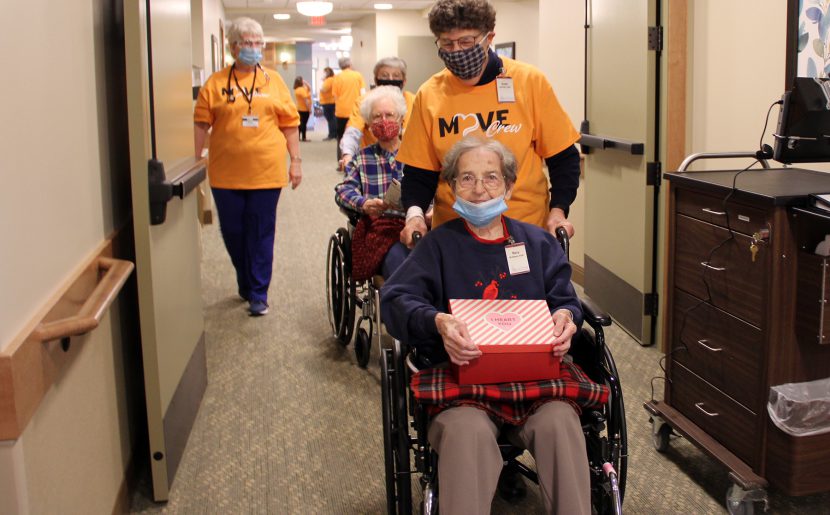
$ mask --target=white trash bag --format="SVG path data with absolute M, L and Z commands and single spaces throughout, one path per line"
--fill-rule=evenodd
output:
M 806 436 L 830 433 L 830 377 L 823 379 L 800 383 L 789 383 L 771 387 L 768 405 L 768 412 L 771 419 L 776 426 L 788 434 L 795 436 Z

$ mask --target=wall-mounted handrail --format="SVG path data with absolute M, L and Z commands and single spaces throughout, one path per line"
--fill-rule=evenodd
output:
M 102 318 L 131 273 L 134 267 L 133 262 L 105 257 L 98 257 L 99 280 L 96 286 L 78 312 L 74 315 L 57 320 L 39 323 L 32 332 L 31 338 L 43 342 L 66 338 L 85 334 L 97 328 Z
M 18 439 L 35 413 L 42 400 L 65 367 L 72 366 L 74 352 L 82 352 L 84 345 L 78 345 L 71 353 L 69 345 L 73 336 L 85 334 L 98 327 L 135 267 L 131 262 L 112 258 L 113 238 L 120 237 L 116 234 L 99 245 L 84 262 L 71 272 L 66 281 L 56 289 L 55 293 L 14 338 L 0 350 L 0 441 Z M 60 340 L 60 345 L 50 344 L 55 340 Z

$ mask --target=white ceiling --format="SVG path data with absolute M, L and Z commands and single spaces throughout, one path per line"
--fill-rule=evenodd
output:
M 333 41 L 348 33 L 352 24 L 361 18 L 378 12 L 373 7 L 374 3 L 392 3 L 394 11 L 426 12 L 434 0 L 333 0 L 334 6 L 333 12 L 325 17 L 325 25 L 320 27 L 310 26 L 308 18 L 298 13 L 295 7 L 297 0 L 223 0 L 227 19 L 232 20 L 240 16 L 248 16 L 258 21 L 262 26 L 268 40 L 285 41 L 311 40 L 318 41 Z M 273 20 L 274 13 L 286 13 L 291 15 L 291 19 L 286 21 Z

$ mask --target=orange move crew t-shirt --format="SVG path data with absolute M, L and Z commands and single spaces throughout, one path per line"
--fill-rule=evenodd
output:
M 348 68 L 335 76 L 333 82 L 332 91 L 335 98 L 335 116 L 339 118 L 349 118 L 354 105 L 365 89 L 365 81 L 360 73 Z
M 211 187 L 231 189 L 259 189 L 282 188 L 288 184 L 286 139 L 280 128 L 298 127 L 300 121 L 298 112 L 287 85 L 276 71 L 265 69 L 266 77 L 261 69 L 256 72 L 256 88 L 251 105 L 251 114 L 258 117 L 258 127 L 242 127 L 243 117 L 248 114 L 249 104 L 231 77 L 231 85 L 235 98 L 234 102 L 229 102 L 221 90 L 227 87 L 230 66 L 210 76 L 199 92 L 194 113 L 194 121 L 208 123 L 212 128 L 209 144 L 209 179 Z M 254 73 L 235 70 L 240 87 L 250 88 Z
M 360 144 L 360 149 L 378 142 L 371 132 L 360 111 L 360 106 L 365 95 L 357 99 L 346 127 L 354 127 L 362 132 L 362 138 Z M 406 102 L 406 111 L 402 125 L 402 133 L 405 129 L 411 114 L 414 103 L 415 95 L 407 90 L 402 92 Z
M 434 75 L 423 84 L 417 93 L 411 116 L 397 158 L 406 165 L 439 172 L 444 156 L 453 145 L 465 136 L 473 134 L 497 139 L 512 151 L 518 161 L 517 180 L 511 197 L 507 202 L 509 208 L 505 216 L 543 227 L 549 211 L 549 181 L 542 169 L 544 160 L 568 148 L 579 139 L 579 134 L 562 108 L 548 80 L 540 70 L 528 64 L 502 57 L 505 76 L 512 78 L 515 102 L 498 102 L 496 81 L 478 86 L 467 86 L 446 69 Z M 435 198 L 433 227 L 458 216 L 453 210 L 454 196 L 448 183 L 440 179 Z

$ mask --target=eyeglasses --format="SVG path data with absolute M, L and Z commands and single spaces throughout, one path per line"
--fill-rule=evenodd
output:
M 476 36 L 465 36 L 455 39 L 451 39 L 439 38 L 435 40 L 435 44 L 439 49 L 447 51 L 454 51 L 456 43 L 461 50 L 465 50 L 471 48 L 482 41 L 483 39 L 476 41 L 479 37 L 487 35 L 490 31 L 486 31 Z
M 242 40 L 237 42 L 238 45 L 242 47 L 255 48 L 261 48 L 265 46 L 265 42 L 260 40 L 259 41 L 249 40 Z
M 459 190 L 470 190 L 475 188 L 478 182 L 482 183 L 485 189 L 490 190 L 495 190 L 501 187 L 504 183 L 504 176 L 495 172 L 491 172 L 482 178 L 477 178 L 473 173 L 465 173 L 454 179 L 456 186 Z

